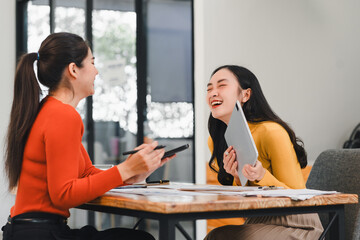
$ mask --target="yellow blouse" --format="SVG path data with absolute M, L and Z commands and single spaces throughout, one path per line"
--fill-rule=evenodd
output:
M 258 151 L 259 155 L 258 159 L 262 164 L 266 171 L 266 172 L 262 180 L 254 182 L 248 180 L 248 185 L 269 186 L 278 186 L 280 187 L 298 189 L 305 188 L 305 182 L 301 170 L 293 145 L 287 132 L 280 124 L 269 121 L 257 123 L 248 123 L 250 130 Z M 210 151 L 213 152 L 213 141 L 209 136 L 208 143 Z M 211 164 L 215 169 L 219 169 L 216 160 Z M 236 185 L 235 180 L 233 185 Z

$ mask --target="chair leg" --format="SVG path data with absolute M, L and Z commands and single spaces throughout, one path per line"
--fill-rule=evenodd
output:
M 323 232 L 319 238 L 319 240 L 321 240 L 325 239 L 326 234 L 327 234 L 332 226 L 336 219 L 337 217 L 338 219 L 338 213 L 335 213 L 332 217 L 326 228 L 325 228 Z
M 183 227 L 178 223 L 174 225 L 177 227 L 175 228 L 179 228 L 178 229 L 183 235 L 187 240 L 192 240 L 191 236 L 187 233 Z
M 134 229 L 136 229 L 139 225 L 144 219 L 145 218 L 140 218 L 138 221 L 138 223 L 137 221 L 133 228 Z

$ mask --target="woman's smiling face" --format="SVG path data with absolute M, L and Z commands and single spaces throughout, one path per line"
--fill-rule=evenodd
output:
M 248 100 L 250 96 L 251 90 L 247 89 L 243 90 L 240 86 L 238 81 L 236 77 L 229 69 L 223 68 L 216 72 L 211 78 L 207 86 L 207 95 L 206 99 L 213 117 L 222 121 L 227 124 L 229 121 L 237 99 L 242 104 Z

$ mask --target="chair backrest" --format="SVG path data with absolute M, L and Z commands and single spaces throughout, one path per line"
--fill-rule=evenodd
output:
M 346 193 L 360 194 L 360 149 L 342 149 L 338 150 L 327 150 L 321 153 L 316 160 L 313 166 L 306 184 L 307 188 L 322 190 L 333 190 Z M 359 232 L 360 226 L 356 224 L 356 220 L 359 210 L 359 204 L 345 205 L 345 233 L 346 239 L 353 239 L 354 236 L 359 236 L 355 232 Z

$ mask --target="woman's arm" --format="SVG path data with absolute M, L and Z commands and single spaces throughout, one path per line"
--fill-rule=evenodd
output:
M 264 177 L 259 181 L 254 181 L 255 184 L 263 186 L 278 186 L 286 188 L 292 188 L 296 189 L 305 188 L 305 183 L 302 174 L 300 166 L 294 149 L 286 130 L 279 125 L 278 127 L 270 129 L 263 134 L 260 143 L 261 141 L 260 151 L 263 155 L 262 157 L 266 158 L 270 162 L 270 166 L 266 169 Z
M 53 204 L 60 209 L 67 209 L 91 200 L 103 194 L 107 191 L 123 183 L 122 179 L 116 167 L 95 174 L 84 176 L 85 169 L 90 165 L 88 156 L 83 154 L 81 143 L 83 127 L 81 117 L 72 109 L 65 108 L 48 117 L 49 121 L 46 127 L 44 139 L 46 155 L 47 173 L 47 181 L 50 198 Z

